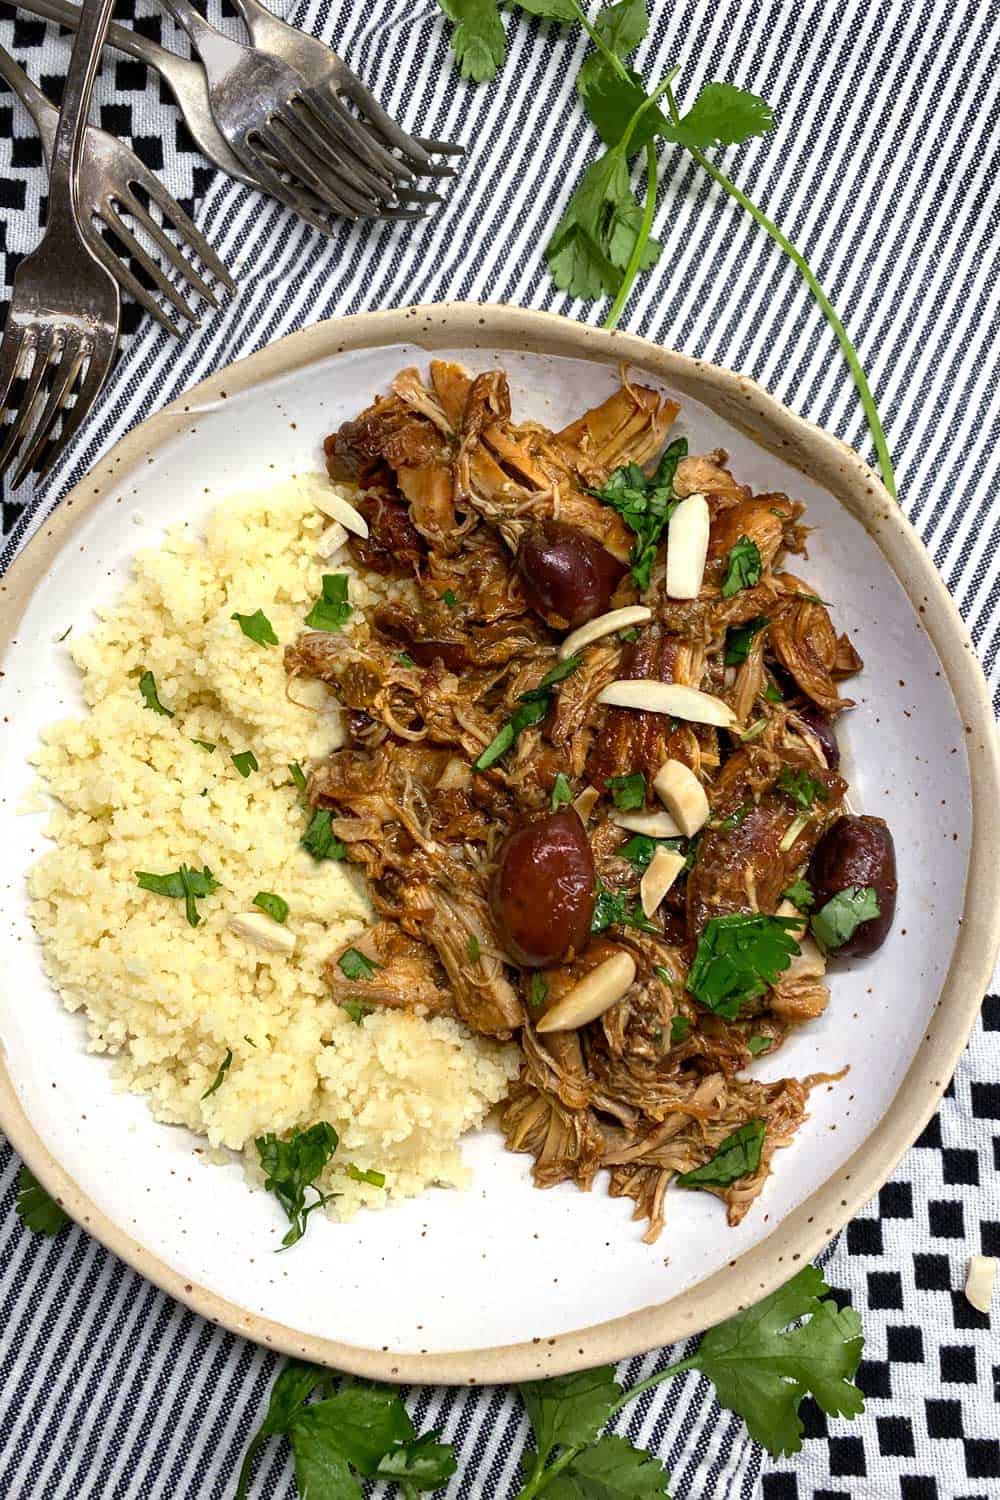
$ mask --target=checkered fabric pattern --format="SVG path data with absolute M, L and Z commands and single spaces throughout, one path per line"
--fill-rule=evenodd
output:
M 686 99 L 704 78 L 725 78 L 761 93 L 777 108 L 777 135 L 729 154 L 730 171 L 807 253 L 858 345 L 884 419 L 905 505 L 967 620 L 995 693 L 1000 685 L 1000 513 L 992 503 L 1000 478 L 1000 326 L 996 280 L 1000 229 L 1000 6 L 993 0 L 744 0 L 655 2 L 638 64 L 648 78 L 683 60 Z M 189 210 L 241 280 L 240 295 L 179 344 L 127 306 L 120 366 L 91 421 L 43 493 L 2 491 L 4 560 L 9 559 L 69 485 L 121 433 L 210 370 L 319 317 L 445 298 L 520 302 L 597 322 L 602 313 L 556 294 L 545 274 L 540 251 L 594 145 L 572 93 L 585 42 L 508 14 L 509 61 L 499 82 L 478 90 L 458 81 L 447 51 L 447 29 L 432 0 L 380 0 L 378 7 L 297 0 L 291 18 L 337 46 L 387 106 L 412 129 L 470 143 L 465 173 L 436 220 L 414 228 L 348 226 L 326 242 L 278 208 L 214 172 L 196 152 L 165 88 L 139 64 L 108 52 L 96 91 L 93 117 L 128 140 Z M 647 1396 L 624 1416 L 619 1430 L 657 1451 L 673 1470 L 675 1495 L 698 1500 L 994 1500 L 1000 1498 L 1000 1344 L 961 1294 L 969 1255 L 1000 1253 L 1000 998 L 992 994 L 939 1113 L 883 1190 L 822 1257 L 829 1281 L 864 1317 L 863 1418 L 829 1421 L 806 1403 L 807 1445 L 794 1460 L 763 1459 L 697 1376 Z M 0 1142 L 0 1386 L 0 1497 L 154 1500 L 230 1496 L 243 1445 L 260 1418 L 278 1361 L 174 1305 L 74 1227 L 49 1244 L 23 1233 L 12 1211 L 17 1160 Z M 754 375 L 785 401 L 869 454 L 869 440 L 852 383 L 816 307 L 789 264 L 682 154 L 665 154 L 656 231 L 667 247 L 660 268 L 632 294 L 623 322 L 638 333 Z M 461 1471 L 450 1497 L 513 1497 L 526 1420 L 508 1393 L 418 1390 L 407 1398 L 418 1422 L 441 1425 L 459 1448 Z M 0 299 L 44 219 L 45 178 L 35 132 L 22 108 L 0 93 Z M 57 101 L 70 45 L 64 32 L 3 8 L 0 40 Z M 187 56 L 187 42 L 149 0 L 120 0 L 116 18 Z M 276 1448 L 259 1469 L 256 1495 L 294 1496 L 286 1455 Z M 677 1355 L 663 1350 L 618 1370 L 628 1384 Z M 238 36 L 234 13 L 210 0 L 207 15 Z

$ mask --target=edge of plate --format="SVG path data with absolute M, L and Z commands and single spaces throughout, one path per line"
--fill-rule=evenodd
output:
M 0 642 L 6 655 L 33 589 L 49 562 L 84 517 L 150 450 L 191 423 L 193 405 L 231 395 L 325 357 L 405 341 L 433 347 L 487 347 L 634 363 L 705 403 L 823 484 L 868 529 L 914 605 L 941 661 L 965 727 L 972 788 L 971 870 L 995 870 L 1000 864 L 1000 758 L 988 689 L 963 621 L 918 536 L 872 470 L 847 445 L 788 409 L 750 379 L 619 331 L 608 332 L 546 313 L 492 304 L 447 303 L 403 308 L 327 321 L 291 335 L 212 376 L 132 430 L 80 481 L 30 541 L 0 584 Z M 761 1242 L 699 1284 L 665 1303 L 583 1329 L 511 1345 L 433 1354 L 393 1354 L 308 1335 L 253 1314 L 176 1273 L 102 1213 L 46 1149 L 19 1102 L 0 1046 L 0 1125 L 29 1168 L 78 1223 L 142 1275 L 207 1319 L 279 1352 L 365 1377 L 391 1381 L 474 1385 L 539 1378 L 611 1362 L 695 1335 L 767 1295 L 815 1255 L 884 1182 L 935 1111 L 974 1025 L 1000 946 L 1000 912 L 990 882 L 968 883 L 961 933 L 924 1042 L 880 1124 L 846 1163 Z

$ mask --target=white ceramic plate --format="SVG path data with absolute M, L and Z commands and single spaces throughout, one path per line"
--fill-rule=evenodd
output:
M 633 341 L 510 309 L 457 309 L 363 318 L 308 331 L 232 369 L 132 434 L 78 491 L 8 579 L 12 644 L 7 652 L 0 841 L 2 988 L 0 1022 L 7 1076 L 0 1084 L 3 1125 L 38 1173 L 95 1232 L 170 1291 L 239 1331 L 338 1365 L 387 1377 L 455 1380 L 522 1377 L 624 1354 L 705 1326 L 792 1273 L 878 1185 L 933 1108 L 968 1030 L 992 961 L 996 918 L 965 889 L 975 826 L 983 868 L 996 868 L 997 773 L 988 703 L 960 625 L 918 544 L 861 462 L 743 382 Z M 83 1021 L 65 1013 L 44 977 L 26 911 L 24 872 L 43 845 L 42 818 L 15 815 L 34 777 L 23 759 L 45 723 L 81 707 L 73 666 L 52 639 L 68 625 L 83 633 L 95 603 L 115 597 L 128 577 L 130 556 L 180 518 L 197 522 L 231 492 L 266 487 L 284 474 L 322 467 L 321 438 L 360 408 L 405 363 L 426 364 L 428 345 L 479 370 L 499 361 L 509 371 L 515 415 L 557 425 L 613 389 L 621 354 L 683 403 L 678 425 L 696 453 L 722 444 L 740 481 L 804 499 L 814 531 L 803 572 L 851 634 L 866 663 L 840 736 L 854 807 L 887 818 L 896 837 L 901 889 L 894 931 L 875 959 L 835 965 L 830 1009 L 754 1070 L 763 1077 L 851 1067 L 843 1082 L 814 1091 L 809 1118 L 741 1227 L 728 1230 L 721 1205 L 709 1195 L 671 1192 L 662 1240 L 648 1247 L 625 1202 L 565 1185 L 544 1193 L 531 1187 L 529 1157 L 508 1155 L 492 1129 L 467 1138 L 475 1185 L 464 1194 L 440 1191 L 344 1225 L 317 1218 L 292 1253 L 274 1255 L 281 1211 L 270 1197 L 249 1190 L 238 1166 L 203 1166 L 190 1133 L 154 1123 L 142 1098 L 112 1093 L 109 1062 L 85 1052 Z M 817 483 L 742 430 L 747 420 L 773 444 L 810 463 Z

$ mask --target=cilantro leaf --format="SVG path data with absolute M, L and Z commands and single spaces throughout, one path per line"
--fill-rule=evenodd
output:
M 762 562 L 759 549 L 754 542 L 744 535 L 739 538 L 728 554 L 726 572 L 721 591 L 723 597 L 730 597 L 743 589 L 755 586 L 759 582 L 762 571 Z
M 540 972 L 536 971 L 532 973 L 529 985 L 529 1004 L 533 1010 L 539 1009 L 544 1002 L 548 992 L 547 982 Z
M 812 933 L 825 950 L 836 950 L 849 940 L 861 924 L 880 916 L 880 910 L 875 889 L 871 887 L 854 887 L 843 890 L 830 899 L 811 919 Z
M 574 800 L 572 788 L 567 778 L 563 772 L 558 772 L 554 782 L 551 794 L 551 809 L 556 812 L 560 806 L 570 804 Z
M 263 645 L 278 645 L 278 638 L 268 618 L 259 607 L 253 614 L 242 614 L 236 611 L 231 615 L 231 619 L 237 620 L 244 635 L 258 644 Z
M 669 1475 L 655 1456 L 634 1447 L 625 1438 L 615 1435 L 607 1435 L 575 1457 L 545 1490 L 550 1500 L 670 1500 L 668 1488 Z
M 657 839 L 648 835 L 638 834 L 630 838 L 617 852 L 618 856 L 627 860 L 640 875 L 644 874 L 658 848 L 663 848 L 676 853 L 685 854 L 685 869 L 690 869 L 696 850 L 696 841 L 679 838 Z
M 545 674 L 536 688 L 529 690 L 519 696 L 519 701 L 526 702 L 540 701 L 540 697 L 550 688 L 566 679 L 577 671 L 582 664 L 583 658 L 581 654 L 573 654 L 559 662 Z
M 256 1138 L 255 1143 L 265 1175 L 264 1189 L 274 1193 L 290 1221 L 290 1227 L 281 1242 L 284 1249 L 299 1241 L 305 1231 L 309 1214 L 330 1200 L 332 1194 L 322 1194 L 315 1186 L 315 1181 L 337 1148 L 339 1137 L 334 1128 L 326 1122 L 319 1122 L 304 1130 L 297 1130 L 285 1141 L 272 1133 Z M 313 1202 L 306 1204 L 306 1191 L 310 1186 L 317 1195 Z
M 351 981 L 361 981 L 370 982 L 374 977 L 376 970 L 383 966 L 368 958 L 359 950 L 353 947 L 348 947 L 338 960 L 338 966 L 346 978 Z
M 545 691 L 540 697 L 520 702 L 507 722 L 503 725 L 494 738 L 473 763 L 473 770 L 483 771 L 489 768 L 507 752 L 525 729 L 540 722 L 547 715 L 551 702 L 551 695 Z
M 661 133 L 668 139 L 686 147 L 703 150 L 719 145 L 740 144 L 753 137 L 765 134 L 774 127 L 773 111 L 764 99 L 727 83 L 712 82 L 703 86 L 693 106 L 683 115 L 678 123 L 672 123 Z
M 341 629 L 354 612 L 348 600 L 348 578 L 346 574 L 322 575 L 322 595 L 315 603 L 305 619 L 305 624 L 311 628 L 333 632 Z
M 770 1049 L 772 1045 L 772 1038 L 763 1036 L 751 1036 L 747 1042 L 747 1049 L 753 1057 L 757 1056 Z
M 437 1433 L 431 1432 L 401 1443 L 383 1456 L 378 1465 L 377 1477 L 394 1482 L 402 1487 L 405 1496 L 411 1490 L 434 1491 L 444 1486 L 457 1471 L 457 1463 L 451 1445 L 439 1442 Z
M 602 932 L 612 925 L 630 926 L 649 933 L 660 934 L 661 929 L 647 919 L 638 904 L 633 905 L 625 892 L 613 892 L 598 878 L 594 914 L 592 919 L 591 932 L 595 934 Z
M 753 637 L 768 626 L 770 622 L 767 616 L 758 616 L 741 626 L 732 626 L 727 632 L 724 659 L 726 665 L 739 665 L 747 660 Z
M 49 1237 L 55 1236 L 64 1225 L 70 1222 L 69 1217 L 43 1186 L 37 1180 L 26 1165 L 21 1165 L 16 1183 L 18 1189 L 15 1206 L 17 1214 L 24 1226 L 31 1231 Z
M 198 926 L 201 919 L 194 902 L 214 892 L 219 886 L 206 865 L 201 872 L 182 864 L 178 871 L 162 875 L 149 872 L 135 871 L 138 886 L 144 890 L 176 899 L 184 899 L 188 924 L 193 927 Z
M 455 609 L 459 603 L 455 591 L 448 587 L 441 596 L 442 601 L 449 609 Z
M 641 229 L 642 211 L 633 196 L 624 141 L 610 148 L 585 170 L 544 253 L 555 284 L 572 296 L 592 300 L 604 295 L 614 296 L 637 245 Z M 643 246 L 638 269 L 648 269 L 657 262 L 662 249 L 661 243 L 650 237 Z
M 308 826 L 300 841 L 316 861 L 325 859 L 342 860 L 346 857 L 346 845 L 334 836 L 332 829 L 332 811 L 328 808 L 315 808 Z
M 511 0 L 511 4 L 525 13 L 537 18 L 562 22 L 573 22 L 579 20 L 579 12 L 572 0 Z
M 227 1048 L 225 1055 L 213 1082 L 201 1097 L 202 1102 L 216 1092 L 222 1084 L 233 1059 L 232 1049 Z
M 197 745 L 208 753 L 213 753 L 217 747 L 215 743 L 195 738 L 190 741 Z
M 576 87 L 585 108 L 603 141 L 609 145 L 618 144 L 637 112 L 644 104 L 646 92 L 641 79 L 634 69 L 623 64 L 616 69 L 602 51 L 596 51 L 584 61 L 577 77 Z M 595 30 L 607 47 L 620 59 L 627 57 L 647 35 L 648 26 L 645 0 L 620 0 L 616 4 L 600 9 L 595 20 Z M 656 105 L 649 105 L 632 131 L 629 148 L 632 152 L 640 150 L 666 127 L 666 120 Z
M 454 26 L 450 41 L 462 76 L 476 82 L 488 81 L 495 77 L 505 58 L 506 37 L 495 0 L 438 0 L 441 9 Z
M 687 439 L 681 438 L 671 443 L 664 452 L 653 475 L 648 478 L 637 464 L 632 463 L 614 470 L 601 490 L 592 491 L 596 498 L 609 505 L 619 514 L 635 535 L 630 561 L 633 580 L 640 589 L 648 587 L 652 567 L 660 541 L 678 501 L 674 493 L 673 483 L 678 463 L 687 453 Z
M 480 945 L 478 937 L 474 933 L 469 935 L 467 946 L 468 957 L 471 963 L 478 963 L 480 956 Z
M 154 675 L 151 671 L 145 670 L 139 678 L 138 686 L 146 708 L 161 716 L 174 717 L 174 711 L 164 706 L 160 701 Z
M 803 768 L 793 772 L 787 765 L 782 768 L 776 784 L 778 789 L 792 800 L 794 804 L 807 811 L 812 807 L 817 798 L 823 801 L 828 800 L 828 794 L 822 783 L 814 778 Z
M 719 1403 L 743 1417 L 753 1438 L 775 1455 L 796 1453 L 801 1449 L 803 1426 L 797 1412 L 804 1395 L 811 1394 L 827 1415 L 853 1417 L 864 1409 L 862 1394 L 852 1382 L 860 1361 L 864 1343 L 859 1315 L 850 1306 L 839 1310 L 828 1297 L 829 1289 L 817 1267 L 807 1265 L 781 1289 L 705 1334 L 691 1362 L 713 1382 Z
M 613 801 L 616 807 L 624 811 L 635 810 L 644 807 L 646 799 L 646 785 L 645 776 L 641 771 L 608 778 L 606 788 L 611 791 Z
M 611 1365 L 591 1370 L 522 1384 L 518 1388 L 534 1432 L 537 1451 L 543 1460 L 557 1447 L 568 1447 L 592 1443 L 609 1419 L 622 1393 Z
M 675 1014 L 671 1019 L 670 1041 L 672 1045 L 676 1044 L 685 1039 L 690 1028 L 691 1023 L 689 1018 L 685 1016 Z
M 372 1013 L 376 1007 L 366 1002 L 356 999 L 351 999 L 346 1001 L 340 1002 L 340 1006 L 349 1016 L 354 1023 L 360 1026 L 364 1017 Z
M 305 792 L 307 784 L 307 778 L 300 764 L 296 762 L 294 763 L 288 763 L 288 770 L 295 785 L 300 792 Z
M 253 772 L 259 770 L 259 765 L 253 752 L 249 751 L 235 753 L 231 755 L 231 760 L 241 777 L 246 778 Z
M 408 1441 L 414 1434 L 413 1425 L 397 1392 L 383 1387 L 359 1383 L 346 1386 L 330 1398 L 302 1408 L 292 1419 L 291 1435 L 297 1461 L 299 1446 L 329 1450 L 367 1477 L 375 1477 L 381 1459 L 399 1443 Z M 316 1462 L 320 1456 L 317 1452 L 309 1461 Z M 326 1490 L 317 1490 L 317 1496 L 325 1496 Z
M 743 1003 L 763 993 L 789 965 L 791 958 L 800 952 L 799 946 L 788 930 L 799 926 L 797 919 L 763 915 L 738 913 L 709 919 L 699 939 L 694 961 L 689 971 L 686 988 L 702 1004 L 725 1019 L 735 1019 Z
M 351 1180 L 366 1183 L 381 1188 L 385 1186 L 385 1174 L 374 1169 L 362 1169 L 352 1162 L 348 1166 L 348 1175 Z
M 286 923 L 289 911 L 289 904 L 285 899 L 273 893 L 261 891 L 256 894 L 253 900 L 253 904 L 279 923 Z
M 763 1119 L 753 1119 L 741 1126 L 723 1141 L 711 1159 L 699 1167 L 677 1176 L 677 1185 L 688 1188 L 707 1186 L 727 1186 L 741 1177 L 755 1172 L 759 1167 L 766 1129 Z
M 800 877 L 781 893 L 783 897 L 789 901 L 801 912 L 807 912 L 815 903 L 815 895 L 806 878 Z

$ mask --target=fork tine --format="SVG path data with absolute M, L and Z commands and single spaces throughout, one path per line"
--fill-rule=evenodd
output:
M 237 284 L 220 258 L 180 205 L 163 186 L 155 174 L 144 169 L 141 176 L 137 176 L 137 183 L 146 190 L 159 207 L 165 219 L 194 251 L 202 263 L 232 296 L 238 292 Z
M 179 338 L 183 331 L 168 316 L 151 292 L 140 283 L 120 256 L 115 254 L 98 233 L 88 236 L 89 248 L 125 291 L 170 333 Z M 185 306 L 186 314 L 196 326 L 200 326 L 197 317 Z
M 115 190 L 115 198 L 123 210 L 144 227 L 167 261 L 179 271 L 197 292 L 215 308 L 220 305 L 212 290 L 171 241 L 162 228 L 131 192 Z M 169 281 L 162 269 L 142 247 L 117 213 L 110 209 L 107 216 L 115 233 L 120 236 L 161 290 L 181 313 L 197 323 L 186 304 Z
M 360 202 L 362 212 L 377 206 L 353 193 L 343 192 L 317 170 L 312 157 L 281 114 L 276 114 L 269 125 L 260 131 L 261 139 L 295 177 L 321 199 L 326 207 L 353 220 L 358 219 Z
M 256 143 L 267 145 L 262 132 L 258 129 L 244 139 L 241 146 L 244 160 L 257 178 L 261 188 L 327 236 L 334 235 L 337 227 L 331 221 L 325 204 L 318 203 L 314 194 L 292 183 L 284 181 L 278 169 L 279 164 L 284 171 L 280 157 L 273 159 L 273 148 L 269 147 L 266 153 L 261 151 Z M 351 212 L 346 217 L 355 218 Z
M 313 125 L 306 112 L 294 111 L 290 108 L 278 111 L 272 121 L 272 128 L 280 122 L 284 137 L 290 137 L 321 186 L 317 189 L 325 196 L 332 191 L 337 197 L 353 206 L 357 212 L 363 213 L 395 202 L 395 190 L 380 179 L 371 177 L 357 162 L 346 162 L 331 152 L 329 142 Z
M 15 488 L 31 470 L 39 454 L 45 446 L 57 414 L 61 410 L 78 375 L 84 358 L 82 336 L 78 334 L 67 335 L 60 360 L 55 367 L 43 411 L 26 451 L 21 455 L 14 481 Z
M 346 95 L 360 110 L 367 125 L 394 148 L 400 151 L 419 172 L 425 171 L 432 163 L 427 149 L 421 141 L 405 132 L 357 77 L 353 75 L 340 84 L 340 92 Z
M 8 314 L 0 351 L 0 437 L 2 437 L 2 422 L 11 388 L 14 382 L 20 364 L 24 341 L 19 330 Z
M 311 87 L 303 91 L 301 99 L 335 135 L 344 140 L 350 153 L 361 158 L 370 169 L 394 183 L 400 180 L 412 180 L 414 174 L 408 164 L 390 153 L 375 136 L 361 128 L 360 122 L 347 111 L 336 95 L 328 88 Z
M 425 150 L 432 153 L 446 155 L 466 155 L 467 148 L 459 143 L 419 137 L 416 138 Z
M 0 452 L 0 475 L 6 471 L 19 444 L 31 427 L 31 419 L 35 410 L 53 346 L 54 337 L 52 328 L 45 328 L 34 349 L 34 359 L 27 387 L 13 421 L 7 430 L 6 437 Z
M 117 343 L 116 334 L 99 341 L 90 354 L 89 362 L 74 404 L 71 408 L 63 408 L 63 418 L 61 428 L 38 470 L 38 483 L 44 479 L 67 444 L 87 417 L 103 388 L 112 365 Z

